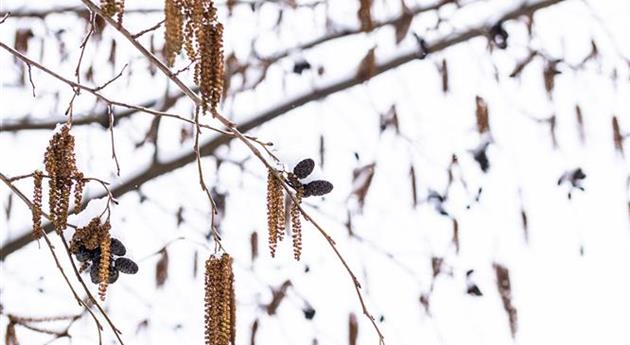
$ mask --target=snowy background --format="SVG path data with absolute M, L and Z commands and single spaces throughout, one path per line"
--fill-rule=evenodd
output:
M 489 51 L 487 39 L 478 37 L 386 72 L 365 83 L 296 108 L 250 132 L 265 141 L 274 141 L 274 151 L 290 168 L 302 158 L 312 157 L 320 167 L 317 173 L 336 186 L 325 198 L 308 199 L 307 209 L 332 236 L 362 285 L 368 309 L 374 314 L 388 344 L 630 344 L 630 234 L 628 157 L 614 148 L 611 121 L 615 115 L 623 133 L 630 133 L 630 4 L 627 0 L 586 1 L 568 0 L 536 13 L 531 41 L 523 20 L 507 22 L 509 49 Z M 362 311 L 349 277 L 320 234 L 305 223 L 302 261 L 294 262 L 289 242 L 281 243 L 275 260 L 266 251 L 265 168 L 236 140 L 215 153 L 225 160 L 218 168 L 214 157 L 203 158 L 207 183 L 228 196 L 221 226 L 223 244 L 235 259 L 237 310 L 237 344 L 250 344 L 252 323 L 258 319 L 257 344 L 348 344 L 348 315 L 355 312 L 359 326 L 358 344 L 376 344 L 379 338 Z M 120 197 L 112 215 L 112 235 L 122 240 L 141 269 L 136 276 L 124 276 L 109 289 L 105 305 L 127 344 L 201 344 L 203 340 L 203 263 L 215 247 L 207 239 L 210 205 L 199 187 L 196 165 L 190 164 L 155 179 Z M 393 27 L 387 26 L 368 34 L 357 34 L 289 55 L 270 67 L 265 80 L 256 89 L 233 94 L 223 104 L 223 112 L 238 124 L 277 104 L 353 75 L 368 50 L 376 46 L 377 64 L 418 48 L 411 33 L 396 46 Z M 262 57 L 323 35 L 327 18 L 336 28 L 355 27 L 358 1 L 332 0 L 319 5 L 294 9 L 270 1 L 252 12 L 249 6 L 237 5 L 231 15 L 219 4 L 219 18 L 225 25 L 226 56 L 233 52 L 241 63 L 251 58 L 253 46 Z M 81 312 L 45 247 L 34 242 L 0 261 L 0 334 L 4 337 L 8 314 L 33 317 L 77 314 Z M 154 150 L 152 143 L 139 146 L 154 117 L 139 113 L 118 122 L 114 132 L 122 175 L 116 176 L 110 149 L 110 134 L 99 124 L 75 126 L 78 166 L 86 174 L 119 185 L 150 165 Z M 136 105 L 176 90 L 159 73 L 152 78 L 146 61 L 114 30 L 106 28 L 99 42 L 93 39 L 86 50 L 84 69 L 94 66 L 94 84 L 103 84 L 129 63 L 124 76 L 102 92 L 113 99 Z M 29 85 L 19 85 L 21 66 L 6 50 L 0 50 L 0 126 L 26 118 L 33 122 L 61 119 L 73 92 L 69 87 L 34 69 L 35 99 Z M 56 14 L 45 18 L 10 18 L 0 25 L 0 41 L 12 47 L 16 29 L 31 28 L 34 34 L 26 55 L 72 80 L 86 24 L 73 14 Z M 523 1 L 462 1 L 462 9 L 452 5 L 416 16 L 410 29 L 430 42 L 484 23 L 489 24 Z M 12 177 L 43 168 L 42 157 L 52 132 L 46 129 L 12 132 L 0 131 L 0 172 Z M 30 211 L 14 196 L 9 210 L 9 188 L 0 187 L 0 240 L 3 245 L 30 230 Z M 180 141 L 182 122 L 163 118 L 157 142 L 159 161 L 167 161 L 191 151 L 192 140 Z M 476 131 L 475 96 L 488 102 L 492 141 L 487 150 L 490 169 L 483 173 L 471 153 L 486 139 Z M 544 89 L 542 58 L 535 58 L 516 79 L 509 76 L 516 64 L 526 58 L 530 47 L 562 60 L 551 98 Z M 513 339 L 497 286 L 493 263 L 509 268 L 513 303 L 518 313 L 518 331 Z M 353 170 L 375 162 L 375 173 L 362 210 L 353 194 Z M 72 344 L 97 344 L 93 320 L 87 314 L 71 326 Z M 27 10 L 81 5 L 80 1 L 32 2 L 1 0 L 0 11 Z M 136 33 L 162 20 L 162 13 L 127 13 L 124 26 Z M 432 191 L 443 193 L 448 183 L 448 168 L 454 153 L 459 158 L 442 215 L 428 198 Z M 168 243 L 169 275 L 163 287 L 155 288 L 156 254 Z M 579 166 L 585 172 L 584 191 L 574 190 L 568 199 L 569 184 L 556 185 L 559 177 Z M 400 1 L 375 0 L 373 12 L 377 22 L 400 15 Z M 293 284 L 274 316 L 264 308 L 271 301 L 272 291 L 288 279 Z M 75 101 L 75 118 L 105 109 L 86 93 Z M 96 200 L 81 214 L 70 218 L 69 223 L 82 225 L 101 212 L 105 200 Z M 18 337 L 23 344 L 44 344 L 53 337 L 17 327 Z M 380 116 L 396 105 L 400 134 L 392 128 L 380 131 Z M 444 58 L 448 61 L 449 92 L 443 93 L 439 68 Z M 169 111 L 190 116 L 193 105 L 184 97 Z M 129 0 L 126 8 L 159 8 L 162 2 Z M 260 256 L 251 261 L 250 235 L 258 232 Z M 314 67 L 300 75 L 291 73 L 295 62 L 305 59 Z M 414 166 L 418 204 L 413 207 L 410 167 Z M 574 70 L 591 51 L 591 41 L 596 43 L 599 55 Z M 552 139 L 546 119 L 555 114 L 556 148 Z M 582 111 L 584 138 L 582 143 L 576 116 L 576 104 Z M 15 185 L 31 197 L 33 183 L 22 180 Z M 108 63 L 112 40 L 116 40 L 116 65 Z M 442 268 L 435 277 L 431 258 L 443 258 Z M 453 218 L 459 230 L 459 253 L 453 241 Z M 470 284 L 478 285 L 482 297 L 465 293 Z M 312 321 L 303 316 L 307 305 L 317 310 Z M 89 185 L 86 197 L 102 193 L 98 185 Z M 319 154 L 320 137 L 325 141 L 323 167 Z M 155 33 L 155 46 L 162 46 L 162 28 Z M 106 343 L 115 343 L 110 329 L 104 328 Z M 420 303 L 420 296 L 431 296 L 428 310 Z M 66 326 L 61 322 L 47 325 L 57 330 Z M 408 7 L 432 2 L 406 1 Z M 188 63 L 180 56 L 174 70 Z M 182 208 L 183 221 L 178 225 L 177 212 Z M 202 142 L 216 135 L 205 131 Z M 275 28 L 281 8 L 283 22 Z M 191 72 L 181 76 L 192 84 Z M 523 223 L 521 210 L 527 214 L 527 227 Z M 201 270 L 194 276 L 194 259 Z M 435 28 L 439 15 L 446 21 Z M 149 34 L 139 40 L 148 46 Z M 350 216 L 353 236 L 346 225 Z

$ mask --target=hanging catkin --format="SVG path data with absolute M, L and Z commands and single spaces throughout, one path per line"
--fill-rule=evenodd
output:
M 205 287 L 205 297 L 204 301 L 205 309 L 205 339 L 206 345 L 234 345 L 235 333 L 235 319 L 236 311 L 234 294 L 232 264 L 232 259 L 228 254 L 224 254 L 219 258 L 212 255 L 206 262 Z

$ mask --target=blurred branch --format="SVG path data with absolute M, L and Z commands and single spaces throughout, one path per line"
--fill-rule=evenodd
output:
M 261 63 L 268 67 L 272 64 L 288 56 L 295 51 L 301 51 L 313 48 L 321 44 L 337 39 L 361 33 L 363 32 L 358 28 L 339 31 L 329 34 L 323 36 L 313 40 L 285 50 L 268 57 L 259 57 Z M 37 122 L 22 120 L 1 124 L 0 129 L 4 132 L 12 132 L 21 130 L 54 129 L 59 122 L 66 122 L 60 119 L 55 121 Z M 73 119 L 73 126 L 84 125 L 95 123 L 100 123 L 103 127 L 107 128 L 108 124 L 108 115 L 106 111 L 95 115 L 89 115 Z M 435 4 L 427 6 L 420 6 L 409 10 L 414 16 L 423 13 L 438 9 L 450 3 L 454 3 L 454 0 L 444 0 Z M 402 17 L 394 17 L 394 18 L 374 24 L 374 30 L 389 25 L 395 25 Z M 115 114 L 115 125 L 120 119 L 132 116 L 136 111 L 130 110 Z M 144 108 L 151 108 L 160 102 L 157 100 L 153 100 L 140 105 Z M 182 92 L 171 96 L 175 101 L 185 95 Z M 11 13 L 11 17 L 19 17 L 15 13 Z M 131 37 L 136 38 L 140 35 L 136 34 Z M 169 108 L 162 110 L 166 112 Z M 193 92 L 198 92 L 194 88 Z M 72 9 L 77 10 L 74 6 Z
M 38 18 L 43 19 L 50 15 L 57 14 L 61 14 L 74 13 L 82 17 L 88 17 L 90 11 L 83 7 L 71 6 L 66 6 L 47 9 L 35 9 L 37 10 L 20 9 L 0 11 L 0 17 L 1 17 L 9 13 L 11 18 Z M 232 3 L 235 5 L 260 6 L 267 3 L 280 5 L 288 7 L 293 7 L 287 0 L 237 0 Z M 149 14 L 158 13 L 162 14 L 164 12 L 164 8 L 133 8 L 129 9 L 125 9 L 125 14 Z M 295 7 L 313 7 L 326 2 L 324 0 L 296 4 Z M 218 1 L 214 4 L 218 6 L 226 6 L 229 1 L 226 0 L 222 1 Z
M 342 91 L 364 82 L 354 76 L 324 87 L 288 100 L 271 109 L 254 116 L 249 120 L 237 127 L 242 132 L 248 132 L 288 112 L 313 101 L 317 101 L 335 93 Z M 141 172 L 111 189 L 113 197 L 117 198 L 131 191 L 137 190 L 145 183 L 153 179 L 171 172 L 195 161 L 195 152 L 189 152 L 170 160 L 153 164 Z M 428 45 L 428 53 L 434 53 L 458 44 L 483 35 L 489 28 L 482 25 L 444 39 Z M 504 15 L 501 20 L 511 20 L 567 0 L 547 0 L 520 7 Z M 417 59 L 417 52 L 412 52 L 394 58 L 376 66 L 374 76 L 378 75 Z M 0 250 L 0 260 L 4 260 L 7 256 L 31 242 L 30 232 L 7 242 Z M 217 148 L 230 142 L 234 136 L 224 134 L 214 138 L 199 147 L 201 157 L 212 155 Z M 49 232 L 53 229 L 48 223 L 44 229 Z M 96 199 L 107 196 L 103 194 L 92 197 L 91 199 Z M 88 200 L 83 203 L 87 204 Z
M 274 63 L 283 58 L 288 56 L 293 52 L 306 50 L 327 42 L 337 39 L 357 34 L 364 33 L 364 31 L 359 27 L 352 29 L 348 29 L 334 32 L 315 39 L 272 55 L 268 57 L 260 57 L 260 59 L 266 63 Z M 456 4 L 456 0 L 442 0 L 435 4 L 431 5 L 423 5 L 410 9 L 410 13 L 414 16 L 427 12 L 440 9 L 442 7 L 448 4 Z M 379 28 L 390 25 L 394 25 L 401 20 L 402 16 L 397 16 L 385 21 L 379 22 L 373 24 L 373 31 Z

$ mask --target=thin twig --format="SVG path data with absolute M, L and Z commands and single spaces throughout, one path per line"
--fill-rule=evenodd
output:
M 137 33 L 132 36 L 135 40 L 136 39 L 147 33 L 151 31 L 157 30 L 165 21 L 166 20 L 162 20 L 162 21 L 147 29 L 141 31 Z
M 95 322 L 98 331 L 99 343 L 101 343 L 101 331 L 103 327 L 94 314 L 87 305 L 83 302 L 74 288 L 70 282 L 54 250 L 54 247 L 51 242 L 46 233 L 44 231 L 43 236 L 48 247 L 52 255 L 58 269 L 62 275 L 68 286 L 72 292 L 79 305 L 84 307 L 90 314 Z M 16 187 L 10 181 L 4 174 L 0 173 L 0 178 L 12 191 L 15 194 L 32 210 L 34 206 L 32 202 Z M 42 214 L 45 218 L 50 219 L 48 214 L 42 211 Z M 106 314 L 103 315 L 107 318 Z

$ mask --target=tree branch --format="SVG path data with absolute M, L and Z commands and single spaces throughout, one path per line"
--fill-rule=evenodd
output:
M 351 77 L 328 86 L 294 98 L 255 116 L 237 127 L 242 132 L 247 132 L 305 104 L 322 99 L 328 96 L 360 84 L 364 81 L 355 77 Z M 146 182 L 185 166 L 195 161 L 195 153 L 191 151 L 171 160 L 153 164 L 143 171 L 124 182 L 111 189 L 113 197 L 118 198 L 131 191 L 137 190 Z M 474 38 L 482 36 L 489 30 L 489 26 L 479 26 L 428 45 L 428 53 L 434 53 Z M 546 0 L 526 5 L 505 14 L 500 20 L 512 20 L 522 16 L 567 0 Z M 374 77 L 378 75 L 417 59 L 417 52 L 401 55 L 376 66 Z M 4 260 L 7 256 L 31 242 L 31 235 L 28 231 L 24 234 L 6 243 L 0 250 L 0 261 Z M 230 142 L 234 137 L 230 135 L 220 135 L 200 146 L 200 153 L 202 157 L 212 155 L 217 148 Z M 84 205 L 93 199 L 104 198 L 106 194 L 101 194 L 84 201 Z M 45 227 L 45 231 L 50 232 L 52 228 L 49 223 Z

